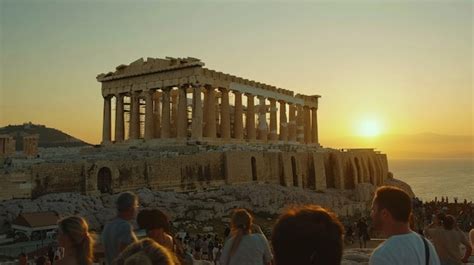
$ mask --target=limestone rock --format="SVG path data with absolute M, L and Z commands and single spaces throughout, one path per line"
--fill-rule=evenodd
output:
M 397 187 L 403 190 L 408 193 L 408 194 L 411 198 L 415 197 L 415 195 L 409 184 L 401 180 L 394 178 L 387 178 L 384 183 L 384 185 L 393 186 Z

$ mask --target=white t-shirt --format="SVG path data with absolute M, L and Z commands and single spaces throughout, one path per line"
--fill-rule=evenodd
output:
M 424 265 L 426 264 L 425 257 L 425 248 L 421 236 L 414 232 L 411 232 L 407 234 L 392 236 L 374 250 L 370 258 L 369 265 L 408 265 L 415 264 Z M 434 246 L 427 240 L 426 240 L 429 247 L 430 257 L 430 265 L 440 265 L 440 262 Z
M 239 245 L 236 250 L 235 254 L 231 257 L 228 265 L 239 265 L 243 264 L 248 265 L 260 265 L 267 264 L 273 259 L 271 252 L 270 247 L 266 238 L 264 235 L 258 233 L 254 234 L 244 235 L 241 240 Z M 226 264 L 228 258 L 230 254 L 230 249 L 232 245 L 233 239 L 232 237 L 225 242 L 220 259 L 220 264 Z

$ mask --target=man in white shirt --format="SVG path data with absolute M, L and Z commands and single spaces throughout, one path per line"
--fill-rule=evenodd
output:
M 409 226 L 409 219 L 412 209 L 411 200 L 407 193 L 400 189 L 394 187 L 384 186 L 377 189 L 372 204 L 371 216 L 373 221 L 373 227 L 383 233 L 388 239 L 373 251 L 369 263 L 371 265 L 407 265 L 411 264 L 428 265 L 439 265 L 440 263 L 436 250 L 430 242 L 411 230 Z

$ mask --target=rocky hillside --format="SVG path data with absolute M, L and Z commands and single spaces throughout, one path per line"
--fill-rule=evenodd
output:
M 188 231 L 193 230 L 205 230 L 212 231 L 228 221 L 229 214 L 232 209 L 240 207 L 250 209 L 262 220 L 271 222 L 285 207 L 294 204 L 306 204 L 315 203 L 332 209 L 342 216 L 366 211 L 374 188 L 371 184 L 360 184 L 355 191 L 347 191 L 331 190 L 321 193 L 297 188 L 266 184 L 243 184 L 245 185 L 223 186 L 216 190 L 212 190 L 188 193 L 165 192 L 142 189 L 136 191 L 140 199 L 141 207 L 156 207 L 167 213 L 173 221 L 175 228 Z M 22 200 L 18 199 L 0 202 L 0 232 L 8 229 L 8 224 L 21 212 L 55 211 L 63 216 L 75 214 L 81 215 L 87 219 L 92 229 L 99 230 L 104 223 L 115 216 L 115 208 L 114 204 L 118 195 L 87 196 L 75 193 L 58 193 L 45 195 L 33 200 Z
M 9 125 L 5 127 L 0 128 L 0 134 L 7 134 L 13 136 L 16 141 L 16 150 L 23 150 L 23 143 L 22 138 L 27 135 L 38 134 L 39 136 L 39 147 L 72 147 L 85 146 L 90 144 L 85 142 L 67 134 L 59 130 L 53 128 L 49 128 L 43 125 L 37 125 L 30 122 L 22 125 Z

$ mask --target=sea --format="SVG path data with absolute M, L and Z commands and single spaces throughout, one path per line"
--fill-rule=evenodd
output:
M 409 184 L 417 197 L 425 201 L 434 200 L 435 196 L 440 200 L 441 196 L 448 197 L 450 202 L 454 202 L 454 198 L 458 198 L 458 202 L 463 202 L 465 198 L 468 201 L 474 201 L 474 158 L 469 159 L 435 159 L 431 160 L 413 159 L 393 159 L 389 160 L 389 170 L 393 173 L 395 177 Z

